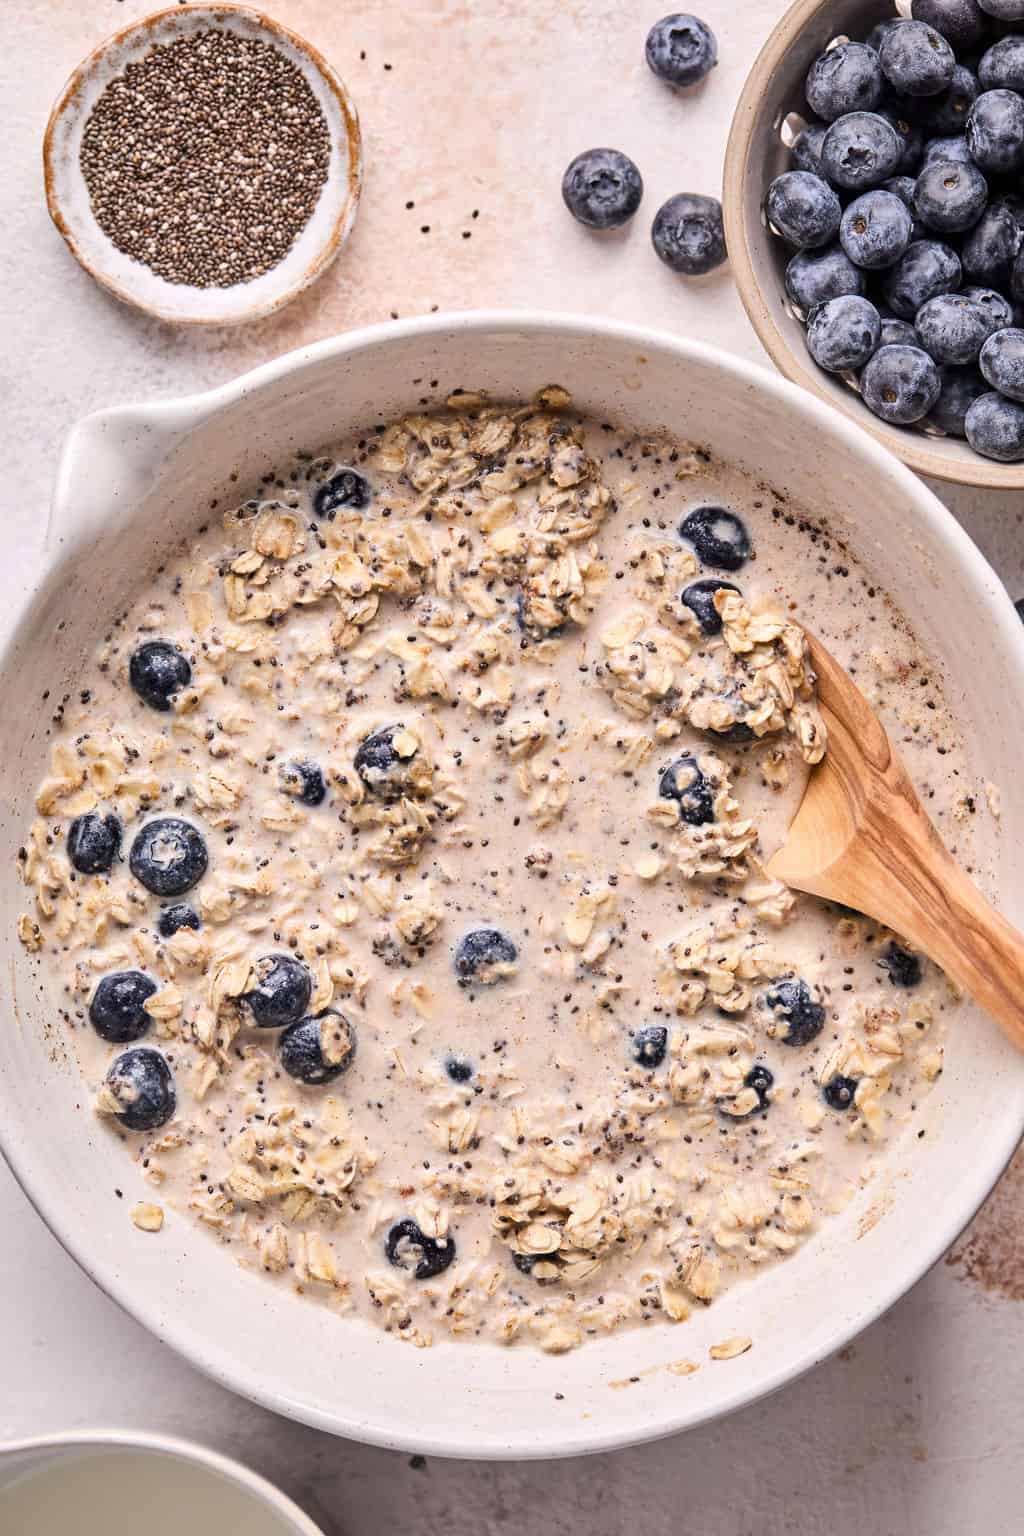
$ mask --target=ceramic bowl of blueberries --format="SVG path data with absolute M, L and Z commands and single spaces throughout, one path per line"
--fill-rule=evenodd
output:
M 732 267 L 746 310 L 768 354 L 785 375 L 854 419 L 917 472 L 956 483 L 1006 489 L 1024 487 L 1024 0 L 899 0 L 898 11 L 890 0 L 797 0 L 767 41 L 746 83 L 734 116 L 725 167 L 724 217 Z
M 549 1457 L 609 1449 L 689 1428 L 763 1397 L 834 1352 L 900 1297 L 943 1253 L 995 1183 L 1024 1127 L 1024 1060 L 988 1021 L 968 1009 L 946 1043 L 945 1065 L 895 1163 L 856 1195 L 797 1256 L 732 1289 L 679 1326 L 661 1322 L 596 1338 L 566 1355 L 452 1339 L 440 1328 L 424 1350 L 343 1314 L 336 1315 L 238 1264 L 235 1250 L 168 1203 L 160 1236 L 139 1236 L 128 1214 L 153 1188 L 98 1116 L 38 961 L 16 938 L 27 894 L 14 872 L 28 808 L 48 762 L 53 717 L 65 695 L 80 688 L 83 662 L 158 565 L 208 517 L 211 499 L 229 506 L 280 463 L 410 410 L 438 407 L 458 384 L 484 389 L 496 400 L 527 401 L 544 385 L 563 385 L 583 413 L 642 431 L 666 429 L 753 477 L 773 506 L 804 505 L 824 524 L 822 593 L 830 591 L 827 564 L 845 545 L 903 611 L 935 665 L 963 727 L 977 780 L 1002 786 L 1001 823 L 978 815 L 978 874 L 1011 920 L 1024 917 L 1024 878 L 1016 852 L 1024 837 L 1018 730 L 1005 701 L 1020 695 L 1024 670 L 1024 629 L 994 571 L 929 489 L 849 418 L 769 370 L 668 334 L 582 317 L 480 313 L 409 320 L 347 334 L 281 358 L 207 395 L 103 411 L 74 428 L 60 462 L 43 564 L 24 575 L 24 608 L 12 618 L 0 651 L 0 713 L 18 725 L 3 761 L 0 809 L 0 951 L 5 979 L 0 1067 L 0 1146 L 31 1200 L 68 1251 L 111 1297 L 198 1368 L 266 1407 L 335 1434 L 420 1453 L 491 1458 Z M 680 481 L 671 516 L 686 523 L 700 492 Z M 718 1362 L 709 1349 L 736 1335 L 754 1340 L 747 1352 Z M 189 876 L 205 851 L 182 845 Z

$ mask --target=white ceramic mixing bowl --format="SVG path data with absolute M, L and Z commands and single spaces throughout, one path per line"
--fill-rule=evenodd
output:
M 779 1386 L 832 1352 L 894 1302 L 944 1252 L 996 1180 L 1024 1128 L 1024 1063 L 986 1020 L 968 1008 L 948 1041 L 947 1068 L 914 1124 L 927 1133 L 902 1144 L 890 1168 L 794 1258 L 734 1290 L 684 1324 L 621 1333 L 563 1357 L 444 1341 L 422 1351 L 292 1296 L 237 1266 L 231 1253 L 184 1216 L 172 1213 L 158 1238 L 134 1231 L 127 1209 L 153 1192 L 93 1116 L 75 1063 L 65 1058 L 59 1022 L 13 932 L 28 902 L 12 871 L 47 754 L 47 727 L 57 699 L 73 688 L 109 617 L 126 603 L 171 544 L 205 519 L 212 495 L 230 496 L 272 466 L 463 385 L 520 398 L 557 381 L 584 410 L 702 442 L 827 521 L 899 603 L 931 656 L 966 730 L 978 775 L 1003 787 L 1001 834 L 980 842 L 990 888 L 1009 917 L 1024 920 L 1024 876 L 1015 852 L 1024 837 L 1018 700 L 1024 675 L 1024 630 L 995 574 L 946 510 L 913 475 L 845 417 L 775 376 L 711 349 L 652 332 L 583 318 L 487 313 L 430 318 L 356 332 L 284 357 L 208 395 L 158 405 L 121 408 L 90 417 L 73 430 L 60 466 L 45 570 L 0 658 L 0 718 L 8 722 L 0 826 L 0 940 L 9 992 L 0 1065 L 0 1133 L 7 1156 L 37 1208 L 67 1248 L 110 1295 L 197 1366 L 273 1409 L 342 1435 L 428 1453 L 485 1457 L 557 1455 L 599 1450 L 662 1435 L 729 1411 Z M 754 1348 L 729 1361 L 709 1361 L 708 1346 L 732 1335 L 751 1336 Z M 691 1376 L 667 1368 L 683 1357 L 701 1365 Z

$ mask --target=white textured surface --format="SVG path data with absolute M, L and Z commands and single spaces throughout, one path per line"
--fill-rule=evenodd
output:
M 660 7 L 624 0 L 414 0 L 399 7 L 382 0 L 275 0 L 274 14 L 318 44 L 351 88 L 362 118 L 368 188 L 354 236 L 330 274 L 284 314 L 238 333 L 184 334 L 150 323 L 110 301 L 80 272 L 47 222 L 38 154 L 48 106 L 72 66 L 102 35 L 151 8 L 138 0 L 39 0 L 35 7 L 3 6 L 0 62 L 5 118 L 2 402 L 8 461 L 3 510 L 11 557 L 0 564 L 0 613 L 10 606 L 42 541 L 54 450 L 74 417 L 103 404 L 196 390 L 299 343 L 390 314 L 489 304 L 591 310 L 673 328 L 756 357 L 758 349 L 725 273 L 686 287 L 651 255 L 646 231 L 658 202 L 676 190 L 716 191 L 732 100 L 782 0 L 703 0 L 700 9 L 719 35 L 722 64 L 705 86 L 681 100 L 660 89 L 641 61 L 643 34 Z M 104 1299 L 60 1251 L 5 1172 L 0 1171 L 0 1436 L 105 1422 L 185 1433 L 241 1456 L 286 1487 L 332 1533 L 578 1532 L 609 1536 L 634 1528 L 652 1536 L 693 1529 L 712 1535 L 881 1536 L 1001 1536 L 1020 1529 L 1021 1299 L 1024 1295 L 1024 1180 L 1019 1169 L 980 1221 L 970 1266 L 990 1282 L 987 1291 L 957 1266 L 941 1266 L 850 1350 L 766 1404 L 682 1439 L 585 1463 L 498 1466 L 436 1463 L 413 1469 L 404 1458 L 330 1440 L 247 1406 L 196 1375 Z M 561 170 L 575 152 L 593 143 L 615 143 L 638 159 L 648 186 L 642 213 L 627 234 L 596 239 L 571 225 L 557 195 Z M 1024 590 L 1021 499 L 951 492 L 945 497 L 1019 596 Z

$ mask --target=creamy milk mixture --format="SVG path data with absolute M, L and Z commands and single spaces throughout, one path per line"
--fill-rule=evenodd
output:
M 189 1210 L 251 1268 L 423 1346 L 446 1333 L 564 1350 L 622 1324 L 684 1318 L 733 1283 L 795 1251 L 872 1175 L 942 1067 L 942 1033 L 956 1001 L 941 975 L 868 920 L 787 891 L 763 873 L 827 744 L 797 615 L 820 632 L 881 711 L 949 845 L 962 843 L 975 800 L 937 681 L 895 611 L 834 535 L 697 448 L 573 418 L 563 391 L 550 389 L 529 407 L 493 407 L 470 394 L 271 475 L 242 506 L 222 507 L 115 623 L 62 710 L 21 869 L 36 898 L 18 926 L 72 1035 L 98 1112 L 153 1186 L 134 1223 L 154 1235 L 168 1206 Z

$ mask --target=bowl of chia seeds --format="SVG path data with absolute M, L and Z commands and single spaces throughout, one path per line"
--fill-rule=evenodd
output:
M 323 273 L 337 255 L 354 222 L 361 190 L 362 158 L 358 117 L 342 81 L 309 43 L 257 11 L 233 5 L 188 5 L 157 12 L 106 40 L 75 70 L 52 109 L 44 140 L 44 172 L 48 211 L 75 257 L 92 276 L 118 298 L 168 322 L 231 324 L 267 315 L 283 306 Z

